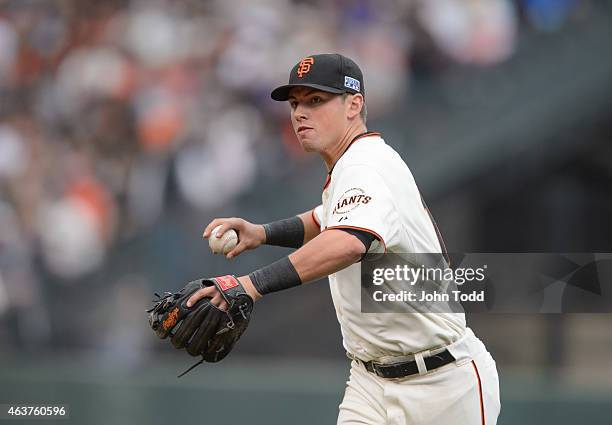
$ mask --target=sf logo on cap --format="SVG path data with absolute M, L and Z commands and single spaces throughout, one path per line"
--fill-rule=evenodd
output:
M 312 57 L 308 57 L 301 60 L 298 66 L 297 73 L 298 77 L 300 77 L 300 78 L 305 74 L 309 72 L 311 68 L 311 66 L 314 62 L 314 60 Z

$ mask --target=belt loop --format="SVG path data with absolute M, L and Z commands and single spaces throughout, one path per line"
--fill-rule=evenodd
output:
M 362 363 L 362 361 L 351 353 L 350 354 L 347 350 L 346 353 L 346 357 L 350 359 L 351 360 L 357 361 L 358 363 Z
M 366 370 L 368 370 L 366 363 L 351 353 L 350 354 L 347 350 L 346 353 L 346 357 L 353 361 L 354 361 L 360 366 Z
M 427 372 L 427 368 L 424 360 L 424 356 L 428 357 L 430 353 L 428 349 L 427 351 L 417 353 L 414 355 L 418 370 L 420 376 L 421 375 L 425 375 Z

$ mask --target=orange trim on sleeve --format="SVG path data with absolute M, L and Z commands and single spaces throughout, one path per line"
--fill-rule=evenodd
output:
M 312 209 L 311 211 L 311 215 L 313 219 L 313 220 L 320 229 L 320 222 L 317 220 L 315 212 L 315 209 Z
M 377 233 L 369 229 L 360 227 L 344 225 L 338 225 L 340 226 L 335 226 L 327 227 L 323 230 L 340 229 L 350 229 L 363 231 L 368 233 L 375 237 L 378 240 L 383 243 L 385 254 L 387 251 L 386 244 L 383 238 Z
M 475 371 L 478 382 L 479 396 L 480 400 L 481 422 L 482 425 L 486 425 L 485 418 L 484 403 L 483 399 L 482 386 L 481 380 L 478 369 L 474 360 L 471 361 L 471 362 Z
M 331 181 L 331 177 L 330 174 L 328 174 L 325 181 L 323 188 L 323 191 L 328 187 Z

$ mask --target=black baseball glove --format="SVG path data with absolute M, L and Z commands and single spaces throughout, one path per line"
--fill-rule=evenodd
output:
M 183 375 L 204 361 L 211 362 L 218 362 L 227 356 L 248 326 L 253 307 L 253 300 L 247 293 L 235 276 L 228 275 L 207 279 L 200 279 L 189 283 L 178 293 L 166 293 L 162 296 L 155 294 L 157 297 L 152 308 L 147 310 L 150 326 L 160 338 L 164 339 L 170 336 L 173 346 L 178 349 L 185 349 L 192 356 L 202 356 L 201 360 L 178 377 Z M 227 303 L 227 311 L 221 310 L 211 303 L 211 298 L 203 298 L 190 308 L 186 306 L 187 301 L 198 289 L 215 285 Z

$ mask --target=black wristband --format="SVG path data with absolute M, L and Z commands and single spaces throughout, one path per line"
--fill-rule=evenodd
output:
M 252 272 L 249 276 L 254 286 L 261 295 L 264 295 L 271 292 L 275 292 L 297 286 L 302 283 L 301 279 L 295 268 L 287 256 L 275 262 Z
M 304 224 L 300 217 L 296 216 L 291 218 L 277 221 L 263 225 L 266 236 L 266 244 L 270 245 L 293 248 L 298 248 L 303 245 L 305 232 L 304 228 Z

